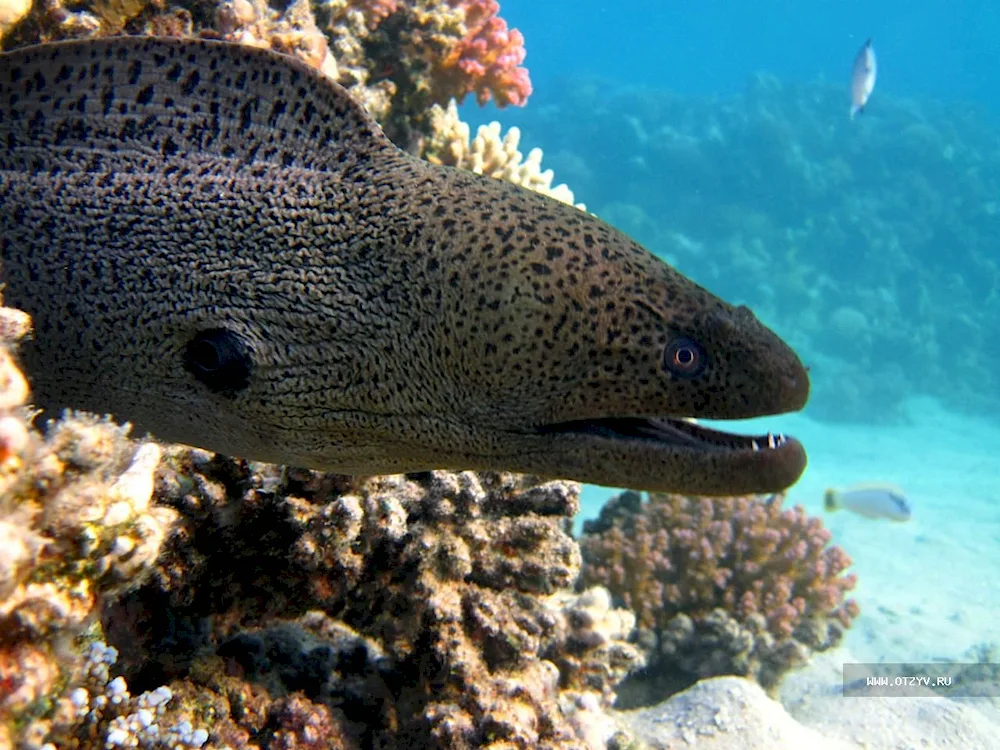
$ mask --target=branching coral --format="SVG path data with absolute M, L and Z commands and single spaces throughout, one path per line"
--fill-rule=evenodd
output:
M 456 104 L 453 99 L 446 109 L 436 105 L 432 108 L 432 135 L 422 142 L 421 155 L 432 163 L 458 167 L 499 179 L 503 179 L 585 210 L 585 205 L 574 203 L 574 193 L 564 184 L 553 186 L 554 171 L 541 169 L 542 150 L 538 148 L 531 149 L 526 160 L 519 150 L 520 132 L 516 127 L 511 128 L 501 138 L 501 124 L 496 122 L 480 127 L 474 139 L 470 139 L 470 126 L 459 118 Z
M 40 734 L 44 727 L 45 748 L 97 745 L 107 748 L 158 748 L 174 750 L 189 750 L 202 747 L 208 739 L 208 732 L 203 728 L 194 728 L 188 716 L 176 713 L 177 702 L 171 690 L 165 686 L 137 696 L 132 696 L 123 677 L 111 677 L 111 670 L 117 657 L 116 650 L 99 641 L 92 641 L 86 649 L 81 670 L 74 677 L 72 685 L 58 701 L 51 720 L 44 723 L 37 722 L 30 727 L 29 735 Z M 29 738 L 28 743 L 38 745 Z
M 581 545 L 585 563 L 581 579 L 586 585 L 603 584 L 636 613 L 640 626 L 657 642 L 647 675 L 669 690 L 686 687 L 699 678 L 724 674 L 750 675 L 769 688 L 776 686 L 783 672 L 804 660 L 810 650 L 823 650 L 836 644 L 857 613 L 857 605 L 843 596 L 856 585 L 854 575 L 842 575 L 852 562 L 841 548 L 828 545 L 830 535 L 817 518 L 808 518 L 801 508 L 782 509 L 782 497 L 715 499 L 653 494 L 645 504 L 637 493 L 625 493 L 608 504 L 597 521 L 587 523 Z
M 83 669 L 59 701 L 42 735 L 38 723 L 33 724 L 25 745 L 50 750 L 66 748 L 142 748 L 146 750 L 255 750 L 264 747 L 280 750 L 352 750 L 358 746 L 348 738 L 346 724 L 337 719 L 329 708 L 299 695 L 285 695 L 275 698 L 242 679 L 225 673 L 222 659 L 208 660 L 186 680 L 163 685 L 135 696 L 123 676 L 112 677 L 118 652 L 100 641 L 92 641 L 84 654 Z
M 532 91 L 527 69 L 519 67 L 525 57 L 524 40 L 519 30 L 509 30 L 505 21 L 498 17 L 499 7 L 497 0 L 448 0 L 449 4 L 464 12 L 465 35 L 438 64 L 436 80 L 444 96 L 454 96 L 460 103 L 468 93 L 475 93 L 478 102 L 483 105 L 492 98 L 500 108 L 508 105 L 523 106 Z

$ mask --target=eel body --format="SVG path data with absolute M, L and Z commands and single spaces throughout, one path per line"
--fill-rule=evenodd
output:
M 36 404 L 50 410 L 69 407 L 113 415 L 157 437 L 257 460 L 361 474 L 447 469 L 499 469 L 640 489 L 718 495 L 779 491 L 798 479 L 807 461 L 801 444 L 783 436 L 740 436 L 701 427 L 684 418 L 742 418 L 798 410 L 808 398 L 809 377 L 795 353 L 745 307 L 730 307 L 594 216 L 507 183 L 420 161 L 393 146 L 346 91 L 296 60 L 267 51 L 211 41 L 118 38 L 45 44 L 0 55 L 0 274 L 5 302 L 33 315 L 36 337 L 22 349 Z

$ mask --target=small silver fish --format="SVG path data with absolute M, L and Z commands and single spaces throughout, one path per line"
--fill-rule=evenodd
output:
M 842 491 L 827 489 L 824 495 L 824 507 L 826 511 L 831 512 L 844 508 L 864 517 L 876 519 L 884 518 L 900 522 L 910 520 L 912 513 L 911 505 L 901 490 L 897 486 L 882 484 L 864 484 Z
M 876 58 L 871 39 L 868 39 L 858 52 L 854 60 L 851 78 L 850 89 L 851 98 L 850 117 L 852 121 L 856 114 L 863 111 L 875 86 L 877 69 Z

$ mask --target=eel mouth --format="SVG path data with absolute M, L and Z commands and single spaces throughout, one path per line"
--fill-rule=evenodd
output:
M 536 427 L 532 432 L 561 455 L 579 481 L 634 489 L 695 495 L 734 496 L 780 492 L 795 484 L 805 469 L 808 460 L 803 446 L 795 438 L 781 434 L 743 435 L 721 431 L 679 418 L 607 417 L 557 422 Z
M 614 440 L 629 440 L 652 441 L 658 444 L 701 451 L 720 452 L 755 452 L 763 450 L 778 450 L 790 440 L 786 436 L 769 432 L 765 435 L 747 436 L 711 429 L 684 419 L 623 417 L 574 420 L 541 426 L 536 429 L 539 434 L 552 435 L 560 434 L 597 436 Z

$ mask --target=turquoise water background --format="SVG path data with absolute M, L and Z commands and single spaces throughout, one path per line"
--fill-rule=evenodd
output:
M 527 66 L 537 89 L 531 107 L 543 106 L 553 83 L 566 76 L 599 75 L 622 85 L 641 84 L 666 88 L 681 93 L 739 92 L 752 72 L 765 70 L 789 81 L 807 81 L 821 76 L 838 83 L 844 79 L 857 47 L 868 37 L 873 37 L 880 56 L 880 92 L 895 96 L 932 97 L 954 103 L 979 102 L 997 108 L 1000 104 L 997 67 L 1000 9 L 985 0 L 964 0 L 960 3 L 923 0 L 822 0 L 805 3 L 788 0 L 762 0 L 752 3 L 733 3 L 720 0 L 692 3 L 639 0 L 617 3 L 588 0 L 544 3 L 533 0 L 501 0 L 501 15 L 526 36 Z
M 862 614 L 846 642 L 856 658 L 875 660 L 957 657 L 976 644 L 1000 641 L 1000 504 L 1000 14 L 987 2 L 843 2 L 673 3 L 645 0 L 624 3 L 503 0 L 501 15 L 524 33 L 534 92 L 525 109 L 463 107 L 462 116 L 475 126 L 495 119 L 522 132 L 522 152 L 539 146 L 558 183 L 566 182 L 588 209 L 628 233 L 690 277 L 732 302 L 744 302 L 795 347 L 812 371 L 813 397 L 803 414 L 740 425 L 749 431 L 786 430 L 804 440 L 811 465 L 788 499 L 820 515 L 823 488 L 877 480 L 901 484 L 915 507 L 913 521 L 900 525 L 841 513 L 825 516 L 835 538 L 855 560 Z M 850 121 L 848 86 L 853 57 L 868 37 L 873 39 L 879 62 L 877 87 L 864 114 Z M 592 517 L 614 490 L 586 486 L 582 517 Z

